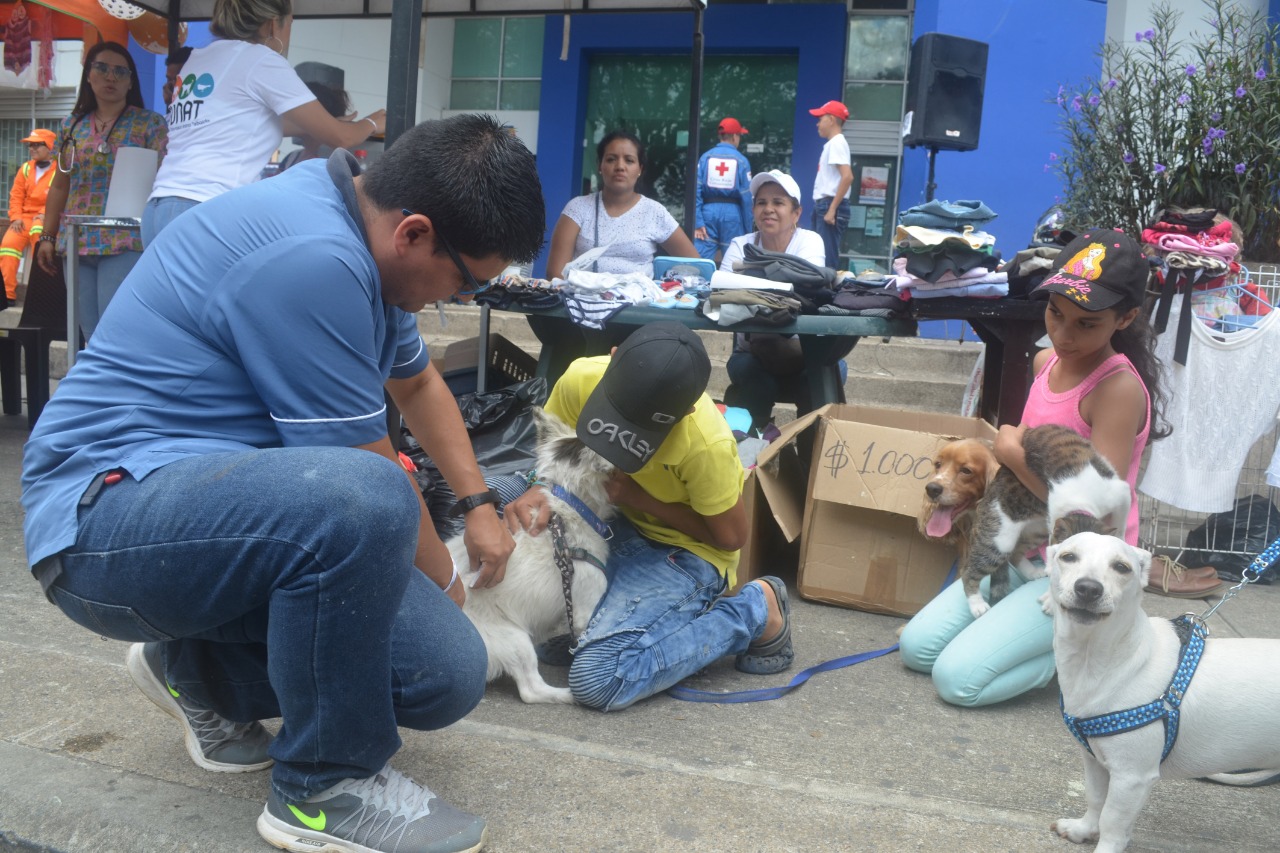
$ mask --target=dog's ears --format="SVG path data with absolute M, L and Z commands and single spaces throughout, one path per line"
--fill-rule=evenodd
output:
M 576 435 L 574 430 L 555 416 L 546 412 L 541 406 L 532 406 L 531 410 L 539 443 L 544 443 L 555 438 Z
M 1151 552 L 1136 547 L 1130 546 L 1138 563 L 1138 572 L 1141 582 L 1141 586 L 1145 588 L 1149 581 L 1151 565 L 1153 557 Z
M 1050 567 L 1054 564 L 1060 545 L 1055 543 L 1056 544 L 1047 544 L 1045 547 L 1045 563 L 1046 569 Z

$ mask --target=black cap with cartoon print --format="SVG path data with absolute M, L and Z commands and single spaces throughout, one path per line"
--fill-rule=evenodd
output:
M 1150 273 L 1150 263 L 1137 244 L 1120 230 L 1090 229 L 1068 244 L 1057 256 L 1047 278 L 1032 292 L 1032 296 L 1047 298 L 1050 293 L 1058 293 L 1088 311 L 1098 311 L 1112 308 L 1119 304 L 1142 305 Z

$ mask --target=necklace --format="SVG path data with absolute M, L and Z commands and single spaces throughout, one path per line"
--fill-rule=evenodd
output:
M 110 128 L 95 149 L 98 154 L 107 154 L 111 151 L 109 143 L 111 137 L 114 132 L 115 128 L 123 114 L 123 109 L 110 124 Z M 103 128 L 106 127 L 106 121 L 100 122 L 96 110 L 93 116 L 92 123 L 96 134 L 102 136 Z

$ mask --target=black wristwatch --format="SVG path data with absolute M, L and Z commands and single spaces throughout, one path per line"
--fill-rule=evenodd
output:
M 56 234 L 42 233 L 38 239 L 38 242 L 56 242 L 57 236 Z
M 484 504 L 499 504 L 501 499 L 497 492 L 491 489 L 484 492 L 468 496 L 458 500 L 448 511 L 449 517 L 458 517 Z

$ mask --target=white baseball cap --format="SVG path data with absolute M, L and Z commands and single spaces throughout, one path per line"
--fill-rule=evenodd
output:
M 772 170 L 755 175 L 750 182 L 750 190 L 753 197 L 761 186 L 770 182 L 779 184 L 789 196 L 799 204 L 803 203 L 798 185 L 791 176 L 779 170 Z

